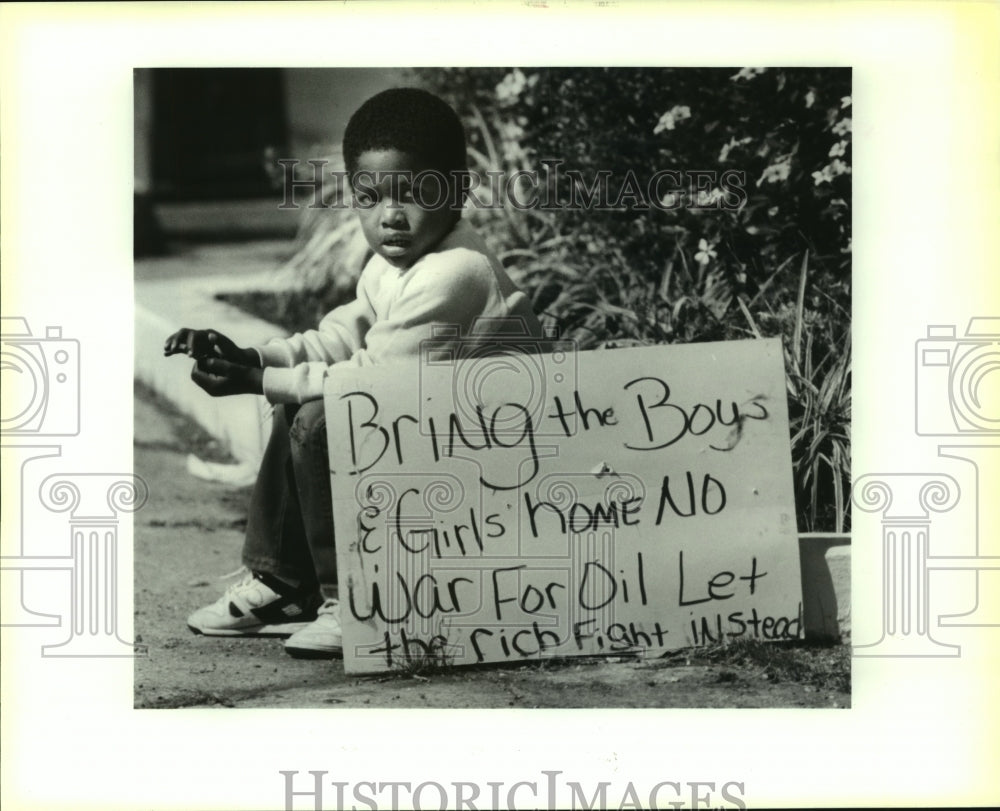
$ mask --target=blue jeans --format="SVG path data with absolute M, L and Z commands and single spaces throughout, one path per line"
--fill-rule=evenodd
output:
M 251 570 L 269 573 L 279 578 L 298 581 L 305 590 L 319 589 L 325 597 L 337 597 L 336 561 L 333 528 L 333 516 L 325 417 L 322 399 L 299 405 L 277 405 L 274 410 L 272 431 L 251 498 L 242 561 Z

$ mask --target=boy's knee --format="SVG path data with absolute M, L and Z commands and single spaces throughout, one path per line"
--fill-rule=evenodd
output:
M 315 400 L 303 404 L 296 413 L 290 429 L 290 435 L 295 443 L 302 445 L 320 442 L 325 449 L 326 439 L 326 428 L 325 413 L 322 400 Z

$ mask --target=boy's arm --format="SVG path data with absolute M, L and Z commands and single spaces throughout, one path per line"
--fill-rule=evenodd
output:
M 261 367 L 259 354 L 252 348 L 240 348 L 230 339 L 218 331 L 211 329 L 198 330 L 184 327 L 167 337 L 164 347 L 164 355 L 186 354 L 197 360 L 208 358 L 222 359 L 234 364 L 252 367 Z
M 219 358 L 204 357 L 197 360 L 191 374 L 192 380 L 211 396 L 225 396 L 237 394 L 263 394 L 263 368 L 236 363 Z
M 260 356 L 261 366 L 287 368 L 308 362 L 319 362 L 327 365 L 347 359 L 363 345 L 367 331 L 376 318 L 368 293 L 368 284 L 372 281 L 366 268 L 358 282 L 356 299 L 335 309 L 322 319 L 317 329 L 305 331 L 283 339 L 279 338 L 252 348 Z
M 289 369 L 266 368 L 263 381 L 264 393 L 271 402 L 301 402 L 322 397 L 325 378 L 330 371 L 340 366 L 361 367 L 376 364 L 384 364 L 398 359 L 419 357 L 421 342 L 434 337 L 433 327 L 444 324 L 458 326 L 462 335 L 467 335 L 475 319 L 484 313 L 494 291 L 494 281 L 488 261 L 477 257 L 471 261 L 441 263 L 421 270 L 392 305 L 389 316 L 372 324 L 365 337 L 365 346 L 359 348 L 347 358 L 333 366 L 323 362 L 306 362 Z

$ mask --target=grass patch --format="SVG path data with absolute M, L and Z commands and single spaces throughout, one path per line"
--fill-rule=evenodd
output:
M 851 695 L 851 649 L 849 644 L 824 645 L 802 642 L 766 642 L 758 640 L 738 640 L 724 644 L 671 651 L 656 659 L 645 659 L 638 655 L 555 657 L 509 662 L 494 662 L 453 668 L 444 655 L 412 657 L 395 665 L 392 670 L 370 676 L 374 682 L 414 679 L 422 682 L 508 675 L 529 677 L 586 667 L 595 668 L 595 678 L 604 664 L 624 664 L 637 668 L 658 670 L 692 666 L 709 668 L 705 683 L 742 689 L 765 682 L 770 685 L 795 684 L 812 688 L 815 692 Z
M 818 690 L 851 693 L 851 650 L 849 645 L 820 645 L 798 642 L 764 642 L 756 640 L 738 640 L 726 644 L 690 650 L 690 664 L 707 664 L 729 668 L 720 672 L 719 681 L 736 681 L 741 671 L 751 671 L 773 683 L 790 682 L 812 686 Z

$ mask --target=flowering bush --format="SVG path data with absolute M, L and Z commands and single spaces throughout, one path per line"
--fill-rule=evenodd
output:
M 605 171 L 614 190 L 632 174 L 639 184 L 618 201 L 624 205 L 477 209 L 469 212 L 543 316 L 584 347 L 780 336 L 784 339 L 800 529 L 843 530 L 847 523 L 850 456 L 851 75 L 848 69 L 519 69 L 421 70 L 416 78 L 459 110 L 466 123 L 474 172 L 530 172 L 549 179 L 555 161 L 563 174 L 576 171 L 588 187 Z M 651 199 L 645 180 L 662 170 L 708 178 L 708 182 Z M 739 195 L 717 181 L 727 169 L 740 174 Z
M 523 201 L 532 196 L 526 176 L 537 176 L 536 196 L 555 205 L 474 206 L 468 214 L 543 316 L 583 348 L 776 336 L 784 339 L 800 529 L 842 530 L 847 525 L 850 454 L 851 129 L 851 75 L 849 69 L 616 69 L 522 68 L 418 69 L 413 80 L 447 99 L 465 120 L 472 168 L 483 185 L 476 193 L 482 203 L 497 203 L 489 173 L 513 179 L 504 196 Z M 575 174 L 591 204 L 575 204 L 565 178 Z M 660 172 L 672 182 L 651 186 L 648 181 Z M 603 181 L 610 191 L 605 200 L 597 190 Z M 564 182 L 552 179 L 555 165 Z

